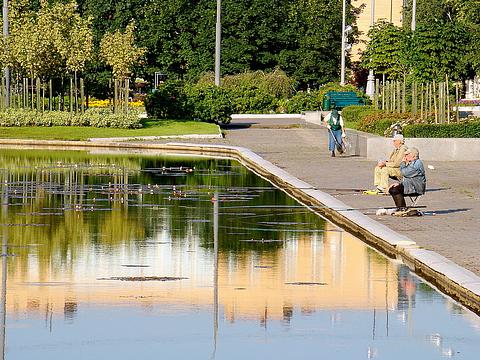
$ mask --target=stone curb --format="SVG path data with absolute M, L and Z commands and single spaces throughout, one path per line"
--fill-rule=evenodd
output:
M 0 139 L 0 145 L 24 145 L 49 147 L 88 148 L 97 147 L 104 148 L 161 150 L 166 152 L 185 153 L 208 156 L 219 156 L 233 158 L 258 174 L 321 216 L 346 229 L 366 243 L 393 258 L 399 258 L 411 269 L 442 291 L 478 314 L 480 310 L 480 277 L 438 254 L 432 251 L 419 248 L 413 240 L 392 230 L 384 225 L 379 223 L 328 194 L 316 189 L 309 184 L 293 176 L 246 148 L 222 145 L 210 145 L 181 143 L 151 144 L 128 142 L 99 142 L 49 141 Z

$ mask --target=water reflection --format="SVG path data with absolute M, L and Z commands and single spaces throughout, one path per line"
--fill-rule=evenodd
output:
M 92 156 L 79 152 L 20 153 L 0 152 L 2 206 L 3 254 L 15 252 L 13 257 L 3 256 L 2 279 L 8 277 L 7 317 L 7 359 L 43 358 L 50 359 L 149 356 L 158 351 L 166 358 L 288 358 L 300 354 L 350 358 L 401 358 L 420 354 L 425 358 L 460 356 L 469 359 L 479 338 L 479 318 L 449 301 L 409 272 L 404 265 L 388 260 L 332 224 L 327 223 L 236 163 L 225 160 L 127 156 Z

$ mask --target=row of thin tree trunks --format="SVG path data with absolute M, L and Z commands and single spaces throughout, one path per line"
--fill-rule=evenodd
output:
M 6 110 L 7 108 L 43 111 L 57 111 L 84 112 L 87 105 L 87 98 L 85 94 L 85 86 L 84 79 L 75 77 L 69 78 L 66 82 L 62 77 L 60 85 L 60 90 L 54 91 L 52 78 L 46 82 L 38 78 L 16 78 L 12 83 L 10 87 L 10 101 L 7 105 L 6 94 L 6 83 L 5 78 L 1 78 L 0 93 L 0 111 Z M 129 87 L 129 79 L 113 80 L 113 109 L 115 113 L 128 113 Z
M 450 83 L 447 75 L 444 82 L 439 82 L 419 83 L 414 81 L 408 84 L 405 80 L 401 81 L 388 81 L 381 83 L 377 78 L 373 102 L 376 109 L 380 109 L 394 113 L 401 113 L 410 112 L 417 117 L 424 119 L 428 117 L 433 117 L 436 123 L 448 123 L 452 120 L 459 121 L 458 105 L 460 92 L 458 83 Z M 455 105 L 455 111 L 452 110 L 452 99 Z
M 53 82 L 51 79 L 47 82 L 43 81 L 39 78 L 25 78 L 15 79 L 10 86 L 10 103 L 7 105 L 6 94 L 6 85 L 5 78 L 2 78 L 2 82 L 0 88 L 0 110 L 5 110 L 6 108 L 21 109 L 28 109 L 40 111 L 51 111 L 55 110 L 75 112 L 84 112 L 85 108 L 85 88 L 83 79 L 72 78 L 68 79 L 66 87 L 64 79 L 62 79 L 60 89 L 54 96 Z

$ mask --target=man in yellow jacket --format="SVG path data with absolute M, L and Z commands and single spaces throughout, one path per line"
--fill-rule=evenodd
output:
M 382 160 L 378 162 L 375 168 L 374 177 L 374 184 L 378 192 L 388 193 L 388 185 L 389 177 L 394 177 L 401 181 L 402 175 L 400 169 L 400 165 L 405 155 L 407 148 L 404 143 L 404 137 L 400 134 L 396 134 L 393 138 L 394 149 L 389 156 L 388 160 L 384 161 Z

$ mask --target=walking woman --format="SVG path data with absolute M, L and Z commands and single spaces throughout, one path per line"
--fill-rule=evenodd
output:
M 335 157 L 335 147 L 341 153 L 343 153 L 342 146 L 343 138 L 346 137 L 343 119 L 336 108 L 335 104 L 332 104 L 332 110 L 324 119 L 325 125 L 327 126 L 329 133 L 329 151 L 332 157 Z

